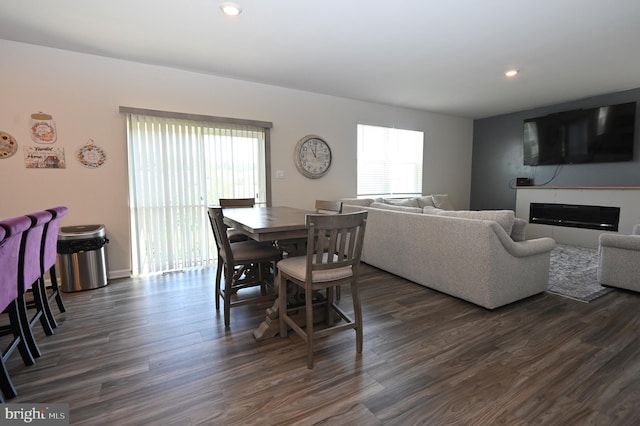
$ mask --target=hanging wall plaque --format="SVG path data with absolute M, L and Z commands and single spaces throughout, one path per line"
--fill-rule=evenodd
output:
M 14 155 L 17 151 L 18 146 L 17 142 L 14 137 L 7 133 L 0 130 L 0 159 L 8 158 Z
M 33 141 L 38 143 L 49 144 L 55 143 L 57 138 L 55 123 L 51 115 L 42 113 L 35 113 L 31 115 L 30 124 L 31 136 Z

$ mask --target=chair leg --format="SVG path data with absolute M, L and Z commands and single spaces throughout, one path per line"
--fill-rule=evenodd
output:
M 46 296 L 46 287 L 43 279 L 41 276 L 32 286 L 32 291 L 37 314 L 44 331 L 47 336 L 54 334 L 53 326 L 48 315 L 52 315 L 49 308 L 47 315 L 48 298 Z M 42 293 L 44 288 L 44 294 Z M 31 321 L 35 321 L 35 318 Z
M 334 326 L 334 316 L 333 307 L 335 302 L 334 299 L 334 291 L 336 287 L 327 287 L 326 292 L 326 298 L 325 315 L 326 321 L 328 326 Z
M 234 273 L 233 268 L 228 265 L 225 265 L 225 282 L 223 294 L 224 298 L 224 319 L 225 327 L 230 327 L 230 310 L 232 290 L 232 282 Z
M 57 328 L 57 323 L 54 316 L 50 305 L 47 291 L 47 287 L 43 277 L 38 280 L 37 284 L 35 285 L 39 285 L 40 299 L 42 307 L 43 313 L 41 320 L 43 326 L 51 330 L 51 334 L 53 334 L 53 329 Z
M 30 353 L 33 358 L 37 358 L 41 356 L 41 353 L 36 342 L 32 332 L 31 322 L 29 319 L 24 293 L 21 293 L 16 300 L 18 320 L 21 325 L 26 343 Z
M 17 397 L 17 392 L 6 367 L 4 360 L 0 356 L 0 389 L 2 392 L 0 395 L 0 402 L 5 402 L 5 398 L 10 399 Z
M 50 270 L 51 288 L 52 286 L 53 291 L 51 296 L 54 297 L 60 312 L 62 313 L 66 312 L 66 310 L 61 296 L 61 292 L 59 288 L 56 273 L 56 267 L 54 264 Z
M 313 336 L 314 331 L 313 310 L 313 292 L 311 288 L 306 288 L 305 291 L 306 328 L 307 352 L 307 367 L 311 370 L 313 367 L 313 345 L 314 341 Z
M 35 361 L 27 345 L 27 340 L 25 336 L 25 327 L 29 326 L 21 323 L 18 311 L 18 301 L 16 298 L 7 308 L 7 312 L 9 316 L 11 330 L 15 341 L 22 359 L 25 365 L 29 366 L 35 364 Z
M 221 282 L 222 270 L 224 266 L 222 258 L 219 255 L 218 258 L 216 268 L 215 296 L 216 300 L 215 302 L 217 311 L 220 307 L 220 298 L 222 297 L 221 292 Z
M 353 301 L 354 311 L 354 316 L 356 336 L 356 343 L 357 353 L 362 353 L 363 349 L 363 325 L 361 304 L 359 294 L 359 290 L 358 285 L 355 279 L 351 284 L 351 292 Z
M 279 319 L 280 331 L 279 333 L 282 338 L 286 338 L 288 334 L 288 326 L 284 318 L 287 314 L 287 297 L 286 280 L 281 273 L 277 273 L 277 282 L 279 310 Z

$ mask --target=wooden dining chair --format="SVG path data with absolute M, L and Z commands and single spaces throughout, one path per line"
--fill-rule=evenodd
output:
M 363 331 L 361 307 L 358 285 L 358 273 L 366 225 L 367 211 L 335 215 L 306 215 L 307 235 L 307 249 L 306 256 L 286 258 L 277 263 L 278 276 L 280 335 L 286 338 L 289 327 L 299 335 L 307 343 L 307 368 L 313 368 L 313 358 L 314 340 L 343 330 L 354 329 L 356 333 L 356 351 L 361 354 L 363 345 Z M 305 291 L 305 321 L 304 328 L 298 324 L 290 314 L 287 302 L 287 285 L 290 281 Z M 350 285 L 353 304 L 353 317 L 349 316 L 335 301 L 333 293 L 337 285 Z M 316 330 L 314 323 L 314 311 L 315 307 L 323 307 L 326 324 Z M 342 321 L 334 324 L 334 314 L 338 315 Z M 296 306 L 291 308 L 291 314 L 301 308 Z M 317 295 L 326 289 L 324 298 Z
M 216 273 L 216 309 L 220 308 L 220 298 L 224 304 L 224 318 L 225 328 L 230 326 L 230 308 L 236 306 L 252 303 L 258 303 L 274 299 L 275 295 L 273 288 L 273 273 L 277 261 L 281 259 L 281 252 L 272 243 L 260 243 L 252 240 L 230 243 L 226 233 L 227 227 L 224 223 L 223 209 L 219 207 L 212 207 L 207 210 L 217 248 L 219 261 Z M 236 295 L 241 289 L 260 286 L 260 296 L 238 297 L 232 300 L 232 295 Z M 224 287 L 221 286 L 221 276 L 224 271 Z
M 225 208 L 250 208 L 254 207 L 255 203 L 255 198 L 220 198 L 219 203 L 220 207 Z M 240 231 L 232 228 L 227 228 L 227 235 L 230 242 L 232 243 L 240 241 L 245 241 L 249 239 L 249 237 Z
M 315 205 L 316 213 L 329 214 L 338 214 L 342 213 L 342 209 L 343 203 L 340 201 L 316 200 Z

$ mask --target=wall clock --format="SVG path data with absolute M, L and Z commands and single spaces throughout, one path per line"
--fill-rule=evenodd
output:
M 325 140 L 318 136 L 314 135 L 307 135 L 300 140 L 297 144 L 294 151 L 294 161 L 297 168 L 302 175 L 313 179 L 321 177 L 327 173 L 331 165 L 332 159 L 331 149 Z

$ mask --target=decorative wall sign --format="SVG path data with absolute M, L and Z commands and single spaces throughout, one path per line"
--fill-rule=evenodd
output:
M 18 144 L 14 137 L 7 133 L 0 130 L 0 159 L 8 158 L 12 156 L 17 152 Z
M 91 138 L 86 144 L 77 148 L 76 153 L 76 159 L 84 166 L 92 169 L 101 167 L 106 161 L 106 154 L 103 149 L 94 144 L 93 140 Z
M 66 168 L 66 165 L 64 153 L 64 148 L 58 147 L 24 147 L 25 159 L 25 164 L 26 168 L 50 168 L 61 169 Z
M 34 142 L 46 144 L 50 144 L 55 143 L 57 138 L 56 133 L 55 123 L 53 120 L 51 115 L 42 113 L 35 113 L 31 115 L 30 124 L 31 137 Z

